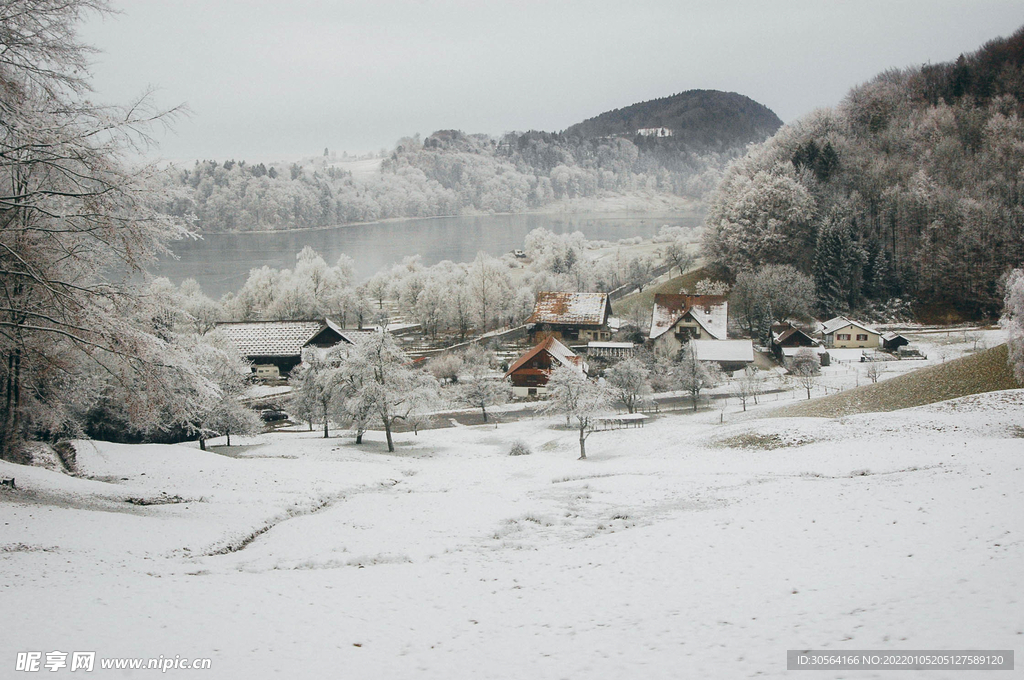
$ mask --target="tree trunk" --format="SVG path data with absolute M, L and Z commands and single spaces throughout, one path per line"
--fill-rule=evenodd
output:
M 324 434 L 324 438 L 328 438 L 329 436 L 329 424 L 327 419 L 325 417 L 323 430 Z
M 357 445 L 362 444 L 363 432 L 358 432 L 360 433 L 357 433 L 355 442 Z
M 580 446 L 580 451 L 581 453 L 579 459 L 584 460 L 587 458 L 585 448 L 585 438 L 586 440 L 585 431 L 585 427 L 581 425 L 580 432 L 579 440 Z
M 231 446 L 230 439 L 230 431 L 229 429 L 226 433 L 226 444 L 229 448 Z
M 486 410 L 484 405 L 481 405 L 481 408 L 483 416 L 483 421 L 486 425 L 487 421 L 487 415 Z
M 387 443 L 389 452 L 394 452 L 394 447 L 392 438 L 391 425 L 390 419 L 386 419 L 384 422 Z
M 200 448 L 202 451 L 207 451 L 206 446 L 205 437 L 200 436 L 199 438 Z

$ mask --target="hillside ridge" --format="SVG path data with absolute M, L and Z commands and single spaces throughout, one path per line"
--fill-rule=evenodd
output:
M 1006 343 L 995 347 L 940 364 L 931 366 L 876 383 L 859 387 L 826 397 L 789 405 L 772 411 L 769 417 L 840 417 L 859 413 L 892 411 L 920 406 L 985 392 L 1024 388 L 1015 378 L 1007 362 L 1008 350 Z

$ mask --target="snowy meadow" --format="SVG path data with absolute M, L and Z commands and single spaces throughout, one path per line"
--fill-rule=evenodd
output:
M 0 462 L 0 475 L 17 477 L 17 490 L 3 490 L 4 524 L 0 555 L 5 601 L 19 623 L 5 635 L 5 651 L 94 650 L 99 658 L 211 658 L 210 677 L 502 678 L 783 676 L 787 649 L 944 648 L 1012 649 L 1021 640 L 1024 506 L 1021 414 L 1024 390 L 985 394 L 900 412 L 829 418 L 768 418 L 763 405 L 720 424 L 718 412 L 661 414 L 642 428 L 593 433 L 586 461 L 577 461 L 575 434 L 559 417 L 404 433 L 388 455 L 381 433 L 371 432 L 358 448 L 350 437 L 281 431 L 201 452 L 194 447 L 78 442 L 79 476 Z M 532 454 L 508 456 L 511 441 L 525 441 Z M 847 672 L 833 677 L 875 677 Z

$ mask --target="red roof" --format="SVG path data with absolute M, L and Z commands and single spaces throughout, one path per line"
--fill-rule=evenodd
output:
M 519 369 L 544 350 L 563 365 L 576 367 L 585 370 L 585 366 L 581 357 L 576 355 L 553 336 L 549 336 L 525 353 L 511 365 L 505 375 L 507 377 Z

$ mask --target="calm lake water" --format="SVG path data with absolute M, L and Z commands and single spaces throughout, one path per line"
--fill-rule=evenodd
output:
M 178 260 L 166 258 L 150 269 L 153 274 L 166 277 L 177 284 L 187 278 L 195 278 L 207 294 L 216 298 L 243 285 L 251 269 L 265 265 L 279 269 L 294 267 L 296 254 L 309 244 L 332 266 L 343 252 L 354 259 L 357 279 L 364 280 L 377 271 L 410 255 L 420 254 L 424 264 L 431 265 L 443 260 L 461 262 L 472 261 L 480 250 L 496 256 L 523 246 L 525 235 L 541 226 L 557 233 L 583 232 L 588 239 L 614 241 L 635 236 L 652 237 L 663 225 L 700 226 L 704 215 L 695 213 L 681 216 L 630 215 L 501 215 L 404 220 L 354 225 L 321 230 L 260 233 L 205 234 L 202 240 L 175 243 L 173 248 Z

